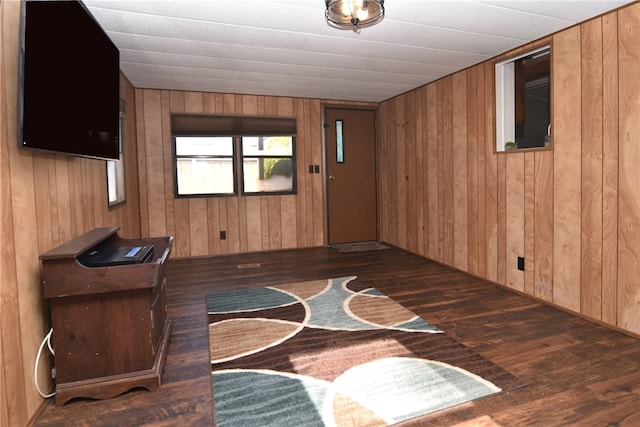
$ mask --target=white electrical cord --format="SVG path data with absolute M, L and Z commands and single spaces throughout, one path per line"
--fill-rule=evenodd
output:
M 37 390 L 41 397 L 46 398 L 44 399 L 51 397 L 55 395 L 55 391 L 49 394 L 46 394 L 42 392 L 38 384 L 37 377 L 39 363 L 40 359 L 45 343 L 47 343 L 49 350 L 51 354 L 55 354 L 50 341 L 52 335 L 53 329 L 52 327 L 41 343 L 37 353 L 36 360 L 34 366 L 34 383 Z

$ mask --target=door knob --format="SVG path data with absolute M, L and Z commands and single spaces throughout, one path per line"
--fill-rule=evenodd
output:
M 331 175 L 328 176 L 329 180 L 335 180 L 336 178 L 335 176 Z

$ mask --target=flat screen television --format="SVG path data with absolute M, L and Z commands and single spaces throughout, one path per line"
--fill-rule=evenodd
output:
M 82 2 L 75 1 L 31 1 L 23 2 L 21 29 L 19 99 L 20 147 L 101 159 L 119 159 L 119 51 Z

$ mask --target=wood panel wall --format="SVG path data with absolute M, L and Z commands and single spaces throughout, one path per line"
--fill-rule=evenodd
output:
M 107 197 L 106 166 L 104 161 L 41 153 L 18 148 L 18 122 L 17 117 L 18 91 L 18 27 L 20 1 L 1 1 L 0 7 L 0 139 L 0 332 L 0 426 L 24 426 L 36 412 L 43 401 L 36 391 L 33 380 L 34 363 L 39 345 L 50 326 L 47 305 L 43 300 L 39 274 L 39 254 L 55 247 L 95 227 L 117 225 L 121 227 L 121 235 L 128 237 L 140 237 L 140 217 L 138 199 L 137 153 L 135 147 L 134 89 L 125 78 L 121 77 L 121 95 L 127 104 L 124 139 L 125 147 L 127 204 L 109 211 Z M 40 387 L 48 393 L 51 383 L 49 379 L 51 364 L 46 354 L 39 370 Z
M 636 3 L 566 30 L 380 104 L 379 151 L 382 239 L 397 246 L 635 334 L 640 333 L 640 134 L 640 3 Z M 495 153 L 494 62 L 548 42 L 552 43 L 552 98 L 553 148 L 505 153 Z M 525 271 L 517 270 L 518 257 L 525 257 Z
M 171 235 L 175 238 L 173 257 L 189 257 L 319 246 L 325 244 L 325 215 L 323 189 L 323 174 L 308 174 L 308 165 L 323 165 L 323 138 L 322 113 L 324 104 L 342 105 L 346 103 L 298 98 L 212 93 L 138 89 L 136 93 L 138 130 L 138 165 L 140 176 L 142 234 L 146 236 Z M 297 121 L 296 153 L 297 161 L 297 195 L 193 198 L 175 198 L 173 152 L 169 115 L 182 112 L 210 114 L 295 117 Z M 226 231 L 227 240 L 220 240 L 220 231 Z M 365 102 L 355 106 L 372 106 Z

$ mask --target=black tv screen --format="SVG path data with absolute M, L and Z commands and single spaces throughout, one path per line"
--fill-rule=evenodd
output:
M 21 48 L 21 139 L 21 147 L 102 159 L 119 159 L 119 51 L 81 1 L 28 1 L 23 6 Z

